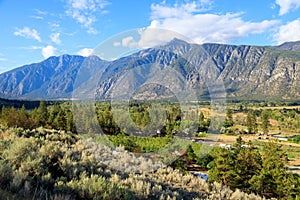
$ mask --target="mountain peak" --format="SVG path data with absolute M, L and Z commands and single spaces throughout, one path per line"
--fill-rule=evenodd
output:
M 173 45 L 185 45 L 190 44 L 188 42 L 182 39 L 177 39 L 179 38 L 174 37 L 171 41 L 166 44 Z
M 281 50 L 297 51 L 300 52 L 300 41 L 294 41 L 290 42 L 286 42 L 276 47 L 276 49 Z

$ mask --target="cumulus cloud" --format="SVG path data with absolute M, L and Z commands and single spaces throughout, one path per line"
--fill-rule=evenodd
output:
M 298 19 L 293 21 L 286 23 L 288 24 L 282 25 L 279 29 L 279 31 L 275 34 L 274 39 L 277 43 L 277 44 L 281 44 L 285 42 L 292 41 L 299 41 L 300 39 L 300 19 Z
M 25 27 L 22 29 L 17 29 L 14 33 L 14 35 L 24 37 L 30 39 L 34 39 L 38 41 L 39 42 L 41 42 L 41 39 L 38 32 L 36 31 L 38 30 L 33 29 L 28 28 L 30 27 Z
M 60 44 L 61 42 L 60 37 L 60 33 L 52 33 L 50 36 L 51 41 L 56 44 Z
M 293 10 L 297 10 L 300 6 L 300 0 L 276 0 L 276 4 L 280 6 L 279 15 L 281 16 L 288 13 L 289 12 Z
M 57 49 L 54 47 L 50 45 L 47 46 L 43 48 L 42 49 L 42 54 L 45 59 L 50 57 L 56 55 L 56 53 Z
M 132 48 L 137 48 L 139 46 L 137 42 L 132 36 L 128 36 L 128 37 L 123 38 L 121 44 L 123 45 L 121 46 Z
M 93 15 L 97 12 L 101 14 L 108 13 L 103 10 L 106 6 L 110 4 L 108 1 L 104 0 L 67 0 L 67 9 L 66 11 L 67 15 L 71 17 L 84 27 L 86 28 L 88 33 L 97 33 L 96 29 L 93 27 L 93 23 L 96 21 L 96 17 Z
M 93 52 L 93 49 L 89 48 L 86 48 L 82 49 L 76 53 L 79 55 L 86 57 L 90 56 Z
M 170 30 L 181 34 L 191 39 L 195 42 L 200 43 L 210 42 L 227 43 L 232 42 L 247 35 L 263 33 L 278 24 L 278 21 L 274 20 L 266 20 L 258 22 L 244 21 L 242 18 L 242 13 L 209 14 L 202 12 L 203 5 L 195 2 L 192 3 L 168 5 L 162 4 L 152 4 L 151 9 L 151 23 L 148 28 L 157 28 Z M 158 36 L 152 35 L 153 41 Z M 151 39 L 150 34 L 147 38 Z

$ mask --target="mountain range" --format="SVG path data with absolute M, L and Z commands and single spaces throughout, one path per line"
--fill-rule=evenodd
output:
M 198 99 L 205 98 L 221 98 L 259 100 L 266 99 L 279 99 L 284 100 L 289 99 L 300 100 L 300 42 L 290 42 L 277 46 L 260 46 L 216 44 L 192 44 L 178 39 L 174 39 L 163 45 L 141 50 L 130 55 L 111 61 L 107 61 L 95 56 L 84 57 L 76 55 L 64 55 L 51 57 L 41 62 L 23 66 L 4 73 L 0 74 L 0 97 L 11 99 L 83 99 L 110 99 L 118 97 L 138 99 L 172 98 L 192 92 Z

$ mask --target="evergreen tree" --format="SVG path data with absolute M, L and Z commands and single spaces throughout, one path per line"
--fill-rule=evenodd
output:
M 207 125 L 205 121 L 205 118 L 203 112 L 200 112 L 199 117 L 199 131 L 202 132 L 207 131 L 207 129 L 206 125 Z
M 66 130 L 66 127 L 67 123 L 65 111 L 62 109 L 61 108 L 54 120 L 55 127 L 60 130 Z
M 250 142 L 247 148 L 241 146 L 245 144 L 241 137 L 239 137 L 234 145 L 234 150 L 232 151 L 222 148 L 219 149 L 214 156 L 215 158 L 213 162 L 213 166 L 209 173 L 210 180 L 220 182 L 224 184 L 233 188 L 237 188 L 241 189 L 245 191 L 250 191 L 250 187 L 251 185 L 250 181 L 253 176 L 259 173 L 261 166 L 261 158 L 259 152 L 254 149 Z
M 253 176 L 258 174 L 261 170 L 261 157 L 259 152 L 255 149 L 254 148 L 251 143 L 247 143 L 248 147 L 242 147 L 240 151 L 238 153 L 236 157 L 235 166 L 235 181 L 233 187 L 236 188 L 242 189 L 243 191 L 250 192 L 252 183 L 250 182 Z
M 248 127 L 248 131 L 251 135 L 251 133 L 255 133 L 257 130 L 257 122 L 255 113 L 253 111 L 249 111 L 247 115 L 246 121 L 247 129 Z
M 258 175 L 254 175 L 250 182 L 251 184 L 252 190 L 257 191 L 261 195 L 271 198 L 271 197 L 280 198 L 286 198 L 296 193 L 294 185 L 295 181 L 292 174 L 287 172 L 285 166 L 284 162 L 281 158 L 282 153 L 281 146 L 273 142 L 269 142 L 264 146 L 262 153 L 262 169 Z
M 23 105 L 21 109 L 19 109 L 17 113 L 18 117 L 17 122 L 16 120 L 16 124 L 18 127 L 22 127 L 26 129 L 30 129 L 32 125 L 29 120 L 29 116 L 27 111 L 25 107 L 25 105 Z
M 214 181 L 230 186 L 232 186 L 234 182 L 235 173 L 234 170 L 234 165 L 235 159 L 232 153 L 228 150 L 224 148 L 219 148 L 219 149 L 215 151 L 213 156 L 214 160 L 212 166 L 213 166 L 211 170 L 209 170 L 209 180 Z
M 59 105 L 56 101 L 52 107 L 51 105 L 51 109 L 49 113 L 48 121 L 47 123 L 51 126 L 53 127 L 51 128 L 56 128 L 55 119 L 60 111 L 61 109 L 60 105 Z
M 263 110 L 261 114 L 262 128 L 262 129 L 264 133 L 268 133 L 269 131 L 270 122 L 269 121 L 269 112 L 267 110 Z
M 191 161 L 192 161 L 196 160 L 197 156 L 196 156 L 194 151 L 191 145 L 189 145 L 186 151 L 187 155 L 187 158 Z
M 226 117 L 225 121 L 224 126 L 227 127 L 233 126 L 233 113 L 232 109 L 227 109 L 226 112 Z
M 40 101 L 40 103 L 37 111 L 38 113 L 38 115 L 39 125 L 44 126 L 47 124 L 48 118 L 49 116 L 47 108 L 46 103 L 45 101 Z
M 72 132 L 72 133 L 76 133 L 76 129 L 75 124 L 73 117 L 73 115 L 71 111 L 68 111 L 66 114 L 66 130 Z

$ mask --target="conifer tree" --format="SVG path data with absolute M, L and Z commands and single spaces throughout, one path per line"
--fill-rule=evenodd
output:
M 227 109 L 226 112 L 226 114 L 225 127 L 229 127 L 233 125 L 233 113 L 232 109 Z
M 251 135 L 251 133 L 255 133 L 257 130 L 257 122 L 255 113 L 253 111 L 249 111 L 247 115 L 246 121 L 247 129 L 248 127 L 248 131 Z
M 294 194 L 296 188 L 292 185 L 295 181 L 292 174 L 287 172 L 284 162 L 281 158 L 282 152 L 281 146 L 273 142 L 268 142 L 263 149 L 262 154 L 262 169 L 258 175 L 254 175 L 250 182 L 251 184 L 252 190 L 257 191 L 261 195 L 271 198 L 271 197 L 280 198 L 286 198 L 289 196 Z
M 45 101 L 40 101 L 40 104 L 38 108 L 38 112 L 40 123 L 43 127 L 44 126 L 47 124 L 48 116 L 48 112 L 47 108 L 46 103 Z
M 269 112 L 267 110 L 263 110 L 261 114 L 262 128 L 262 129 L 264 133 L 268 133 L 270 124 L 269 119 Z

